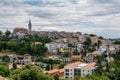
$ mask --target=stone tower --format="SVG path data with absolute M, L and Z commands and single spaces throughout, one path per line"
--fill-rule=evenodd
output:
M 32 25 L 31 20 L 29 20 L 28 27 L 28 31 L 32 31 Z

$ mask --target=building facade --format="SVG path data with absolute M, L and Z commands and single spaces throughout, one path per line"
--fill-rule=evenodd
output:
M 96 63 L 95 62 L 89 63 L 76 62 L 74 63 L 69 64 L 64 67 L 64 78 L 69 78 L 69 80 L 74 80 L 74 77 L 77 76 L 82 76 L 83 77 L 87 75 L 94 74 L 94 70 L 96 69 Z

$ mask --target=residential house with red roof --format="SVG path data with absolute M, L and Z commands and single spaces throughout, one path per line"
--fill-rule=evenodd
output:
M 87 63 L 79 62 L 75 62 L 70 64 L 69 64 L 64 67 L 64 78 L 69 78 L 69 80 L 74 80 L 74 78 L 76 75 L 80 76 L 84 76 L 92 74 L 94 74 L 94 71 L 96 67 L 96 63 L 95 62 Z
M 54 76 L 56 74 L 63 75 L 64 73 L 64 68 L 60 69 L 55 69 L 48 71 L 44 71 L 44 73 L 47 73 L 51 75 L 52 76 Z

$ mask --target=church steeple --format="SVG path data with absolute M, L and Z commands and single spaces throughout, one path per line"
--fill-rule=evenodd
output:
M 30 19 L 28 25 L 28 30 L 31 31 L 32 31 L 32 24 Z

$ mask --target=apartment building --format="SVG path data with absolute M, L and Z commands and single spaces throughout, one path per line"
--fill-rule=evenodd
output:
M 90 63 L 76 62 L 74 63 L 69 64 L 64 67 L 64 78 L 69 78 L 69 80 L 74 80 L 74 77 L 78 75 L 79 76 L 83 76 L 83 77 L 89 74 L 94 74 L 94 71 L 96 67 L 96 63 L 94 62 Z
M 21 55 L 11 54 L 12 55 L 7 55 L 10 59 L 10 63 L 13 63 L 14 62 L 18 64 L 32 64 L 32 56 L 31 56 L 28 54 Z

